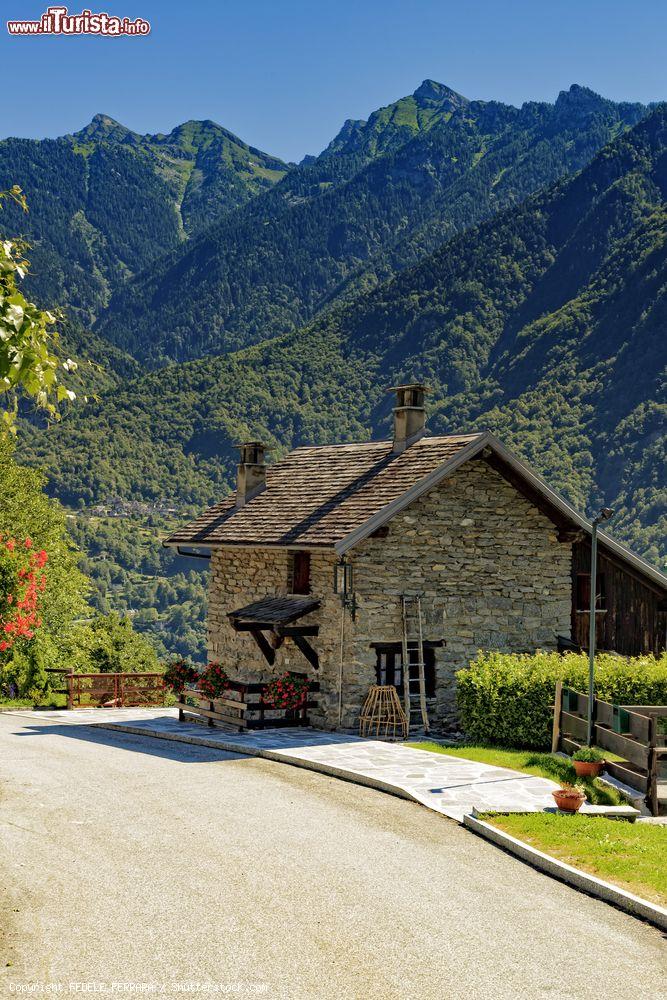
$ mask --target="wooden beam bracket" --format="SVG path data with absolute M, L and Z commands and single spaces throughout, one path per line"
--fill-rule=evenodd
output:
M 275 651 L 260 629 L 254 628 L 249 631 L 268 663 L 272 666 L 275 662 Z
M 319 669 L 319 659 L 317 653 L 310 644 L 306 638 L 302 635 L 295 634 L 292 637 L 295 644 L 314 669 Z

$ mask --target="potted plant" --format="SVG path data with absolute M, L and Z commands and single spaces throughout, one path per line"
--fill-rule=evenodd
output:
M 170 687 L 176 696 L 181 696 L 187 685 L 194 684 L 199 675 L 194 667 L 183 659 L 179 659 L 169 664 L 164 673 L 164 682 L 166 686 Z
M 199 676 L 197 687 L 200 695 L 212 702 L 219 698 L 223 697 L 229 685 L 229 679 L 227 674 L 218 662 L 210 662 L 207 667 Z
M 568 813 L 576 813 L 586 800 L 586 796 L 579 786 L 564 784 L 561 788 L 551 793 L 559 810 Z
M 603 769 L 604 763 L 604 756 L 598 749 L 591 747 L 582 747 L 572 755 L 572 763 L 578 777 L 597 777 Z
M 289 713 L 293 713 L 303 708 L 307 701 L 310 683 L 308 677 L 287 672 L 271 680 L 265 685 L 262 694 L 262 700 L 266 707 L 284 710 Z

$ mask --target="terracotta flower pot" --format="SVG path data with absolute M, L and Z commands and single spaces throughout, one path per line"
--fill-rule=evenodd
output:
M 570 813 L 576 813 L 585 801 L 585 795 L 578 790 L 570 789 L 561 789 L 551 792 L 559 810 Z
M 587 761 L 573 760 L 572 762 L 577 776 L 582 777 L 598 777 L 603 769 L 604 761 L 591 762 Z

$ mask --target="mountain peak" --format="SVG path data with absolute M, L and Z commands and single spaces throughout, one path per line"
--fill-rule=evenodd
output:
M 124 127 L 118 121 L 109 116 L 102 113 L 97 113 L 92 117 L 91 125 L 98 127 Z
M 573 113 L 579 116 L 586 115 L 609 109 L 611 102 L 587 87 L 572 83 L 569 90 L 560 92 L 555 103 L 555 107 L 557 112 Z
M 426 78 L 414 92 L 413 96 L 420 105 L 439 105 L 448 104 L 455 108 L 466 106 L 470 103 L 468 99 L 445 85 L 431 79 Z
M 122 141 L 128 137 L 134 135 L 129 129 L 111 117 L 103 113 L 99 113 L 94 115 L 89 125 L 86 126 L 74 134 L 76 138 L 84 139 L 109 140 Z

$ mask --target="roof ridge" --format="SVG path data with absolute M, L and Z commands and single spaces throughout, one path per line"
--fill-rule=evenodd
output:
M 299 445 L 291 449 L 284 458 L 295 452 L 329 449 L 336 449 L 369 447 L 383 445 L 392 445 L 392 438 L 385 439 L 374 439 L 370 441 L 352 442 L 344 442 L 325 444 Z M 410 447 L 424 443 L 448 441 L 464 439 L 473 439 L 482 435 L 485 431 L 472 431 L 441 435 L 424 435 L 415 442 Z

